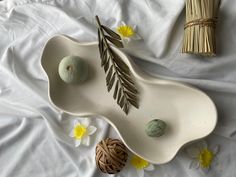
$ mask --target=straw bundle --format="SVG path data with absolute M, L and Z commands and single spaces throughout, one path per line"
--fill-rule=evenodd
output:
M 214 56 L 216 53 L 216 49 L 215 30 L 217 19 L 217 15 L 220 3 L 220 0 L 186 0 L 186 21 L 184 29 L 184 38 L 183 42 L 182 53 L 189 53 L 200 54 L 206 56 Z

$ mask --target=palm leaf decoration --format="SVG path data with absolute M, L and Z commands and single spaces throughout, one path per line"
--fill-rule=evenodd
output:
M 132 105 L 137 108 L 139 107 L 138 102 L 138 98 L 137 96 L 138 92 L 136 88 L 128 66 L 112 48 L 110 45 L 111 44 L 119 48 L 123 48 L 123 43 L 122 45 L 121 37 L 116 33 L 107 27 L 101 24 L 99 19 L 96 15 L 96 19 L 98 26 L 98 33 L 99 49 L 101 61 L 101 66 L 103 67 L 106 74 L 106 83 L 108 91 L 108 92 L 114 87 L 113 91 L 114 89 L 113 97 L 117 102 L 117 103 L 126 114 L 128 114 L 131 105 Z

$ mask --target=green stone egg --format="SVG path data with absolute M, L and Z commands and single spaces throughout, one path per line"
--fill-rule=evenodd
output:
M 167 126 L 165 122 L 159 119 L 155 119 L 153 120 L 152 120 L 145 125 L 145 131 L 148 136 L 153 137 L 157 137 L 162 136 L 165 132 L 166 126 Z
M 77 56 L 65 56 L 61 61 L 58 68 L 58 72 L 61 79 L 65 82 L 69 84 L 76 84 L 84 82 L 88 77 L 88 65 L 84 60 Z

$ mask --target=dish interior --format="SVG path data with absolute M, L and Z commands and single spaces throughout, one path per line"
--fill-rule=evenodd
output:
M 49 81 L 49 97 L 53 104 L 58 108 L 70 114 L 86 117 L 97 117 L 102 118 L 109 122 L 117 131 L 123 141 L 132 152 L 152 163 L 161 164 L 168 162 L 174 157 L 179 149 L 185 144 L 189 142 L 206 136 L 212 132 L 216 124 L 217 116 L 215 106 L 211 99 L 207 95 L 195 88 L 179 83 L 150 76 L 138 68 L 124 53 L 117 49 L 113 48 L 122 58 L 125 63 L 129 66 L 139 92 L 139 109 L 131 107 L 129 114 L 127 115 L 122 111 L 113 98 L 113 89 L 108 93 L 105 81 L 106 74 L 101 66 L 97 43 L 79 43 L 64 36 L 56 36 L 49 40 L 44 49 L 42 57 L 42 65 L 47 74 Z M 87 81 L 82 84 L 74 85 L 70 85 L 63 82 L 60 78 L 58 72 L 58 66 L 62 58 L 69 55 L 77 55 L 84 59 L 89 64 L 89 77 Z M 153 119 L 163 119 L 167 124 L 167 129 L 165 134 L 159 138 L 148 137 L 144 130 L 145 125 Z

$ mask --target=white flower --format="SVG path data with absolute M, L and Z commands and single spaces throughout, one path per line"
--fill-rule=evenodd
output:
M 147 161 L 139 157 L 140 156 L 132 155 L 134 156 L 130 159 L 132 160 L 130 161 L 132 166 L 136 169 L 138 176 L 139 177 L 144 177 L 144 172 L 147 171 L 152 171 L 154 170 L 154 166 Z
M 75 121 L 74 119 L 74 123 L 72 131 L 70 133 L 70 137 L 73 137 L 75 141 L 75 146 L 77 147 L 81 144 L 86 145 L 84 146 L 89 146 L 90 142 L 90 135 L 94 134 L 97 129 L 97 128 L 93 126 L 89 126 L 89 122 L 88 119 L 85 119 L 80 122 L 76 119 Z
M 119 34 L 122 39 L 124 45 L 127 45 L 130 41 L 135 40 L 139 40 L 142 38 L 138 35 L 137 30 L 137 25 L 128 25 L 123 21 L 119 21 L 114 18 L 111 18 L 105 19 L 101 17 L 100 20 L 101 23 Z M 97 23 L 94 19 L 94 24 L 96 25 Z
M 124 44 L 128 44 L 131 40 L 138 40 L 142 38 L 138 35 L 137 30 L 137 26 L 135 25 L 128 25 L 124 22 L 122 21 L 120 22 L 119 22 L 117 27 L 116 28 L 116 32 L 120 35 L 122 39 Z
M 190 146 L 187 150 L 188 155 L 193 159 L 191 163 L 190 164 L 189 168 L 193 168 L 197 169 L 201 168 L 203 171 L 208 172 L 211 166 L 215 165 L 217 161 L 216 156 L 218 154 L 219 150 L 219 145 L 218 145 L 213 148 L 208 148 L 208 146 L 206 142 L 204 141 L 202 141 L 196 144 L 191 147 Z

